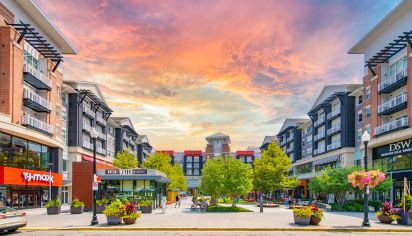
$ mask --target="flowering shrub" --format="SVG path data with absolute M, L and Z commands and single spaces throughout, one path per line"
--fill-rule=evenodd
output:
M 379 212 L 376 213 L 377 218 L 378 217 L 382 215 L 386 215 L 386 216 L 390 217 L 391 220 L 396 220 L 400 219 L 400 215 L 397 211 L 392 208 L 392 206 L 389 202 L 385 202 L 382 206 L 382 207 Z
M 356 171 L 348 175 L 348 180 L 352 185 L 354 188 L 358 188 L 361 190 L 365 188 L 365 186 L 370 186 L 368 187 L 373 188 L 377 186 L 386 179 L 385 175 L 382 171 L 378 170 L 372 170 L 367 172 L 363 171 Z
M 324 215 L 323 211 L 319 208 L 315 206 L 311 206 L 312 216 L 320 219 L 323 219 Z

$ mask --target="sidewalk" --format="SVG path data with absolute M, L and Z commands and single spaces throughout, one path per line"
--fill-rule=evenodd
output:
M 28 214 L 28 223 L 26 230 L 62 229 L 91 230 L 105 229 L 126 230 L 233 230 L 241 230 L 245 231 L 252 230 L 263 230 L 268 231 L 275 230 L 304 231 L 308 230 L 331 231 L 362 231 L 365 229 L 360 226 L 363 219 L 363 213 L 344 213 L 326 212 L 325 217 L 320 226 L 298 226 L 293 223 L 293 214 L 291 210 L 282 207 L 276 208 L 265 208 L 264 213 L 260 213 L 258 207 L 251 205 L 240 205 L 253 211 L 245 213 L 209 213 L 190 209 L 190 201 L 188 199 L 182 202 L 181 208 L 174 208 L 174 204 L 167 207 L 166 214 L 162 214 L 160 209 L 155 210 L 152 214 L 143 214 L 134 225 L 128 225 L 122 224 L 114 227 L 106 225 L 106 217 L 102 214 L 98 214 L 99 226 L 90 226 L 90 222 L 92 218 L 91 212 L 87 212 L 81 215 L 72 215 L 69 213 L 62 213 L 56 216 L 50 216 L 45 213 L 45 209 L 41 209 L 43 213 L 39 212 Z M 405 231 L 412 232 L 412 227 L 394 224 L 390 225 L 381 224 L 376 219 L 375 215 L 371 212 L 370 216 L 371 226 L 371 230 L 391 232 L 394 231 Z

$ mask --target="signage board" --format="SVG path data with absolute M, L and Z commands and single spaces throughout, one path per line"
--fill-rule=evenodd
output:
M 400 155 L 412 152 L 412 139 L 409 139 L 405 140 L 392 143 L 379 147 L 373 149 L 373 157 L 376 158 L 384 158 L 384 157 Z
M 106 175 L 132 175 L 147 174 L 147 169 L 106 169 L 105 172 Z
M 37 186 L 49 186 L 50 184 L 53 186 L 62 186 L 63 181 L 62 174 L 52 172 L 50 176 L 49 172 L 24 169 L 14 168 L 2 166 L 0 168 L 0 184 L 26 185 Z
M 98 189 L 98 187 L 99 183 L 97 182 L 93 182 L 92 185 L 92 189 L 93 191 L 97 191 Z

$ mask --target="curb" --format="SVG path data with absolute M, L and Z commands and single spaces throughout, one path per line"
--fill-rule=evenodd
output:
M 323 232 L 412 232 L 412 228 L 349 228 L 313 228 L 315 227 L 307 228 L 244 228 L 215 228 L 211 227 L 207 228 L 195 227 L 166 227 L 162 228 L 144 227 L 113 227 L 109 226 L 105 227 L 98 226 L 96 227 L 72 227 L 68 228 L 48 227 L 25 227 L 18 229 L 21 231 L 181 231 L 201 231 L 205 232 L 212 231 L 219 231 L 223 232 L 230 231 L 238 232 L 243 231 L 271 232 L 281 231 L 312 232 L 310 231 Z

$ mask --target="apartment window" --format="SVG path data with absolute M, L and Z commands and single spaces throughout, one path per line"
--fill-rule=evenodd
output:
M 362 111 L 358 111 L 358 122 L 362 122 L 363 118 L 363 116 Z
M 358 105 L 362 104 L 362 100 L 363 98 L 361 94 L 358 98 Z
M 370 135 L 371 132 L 370 125 L 366 125 L 365 128 L 365 129 Z
M 57 125 L 55 128 L 55 135 L 58 136 L 59 134 L 59 128 Z
M 67 204 L 69 199 L 69 195 L 68 186 L 62 186 L 62 195 L 61 199 L 62 197 L 61 201 L 63 204 Z
M 62 139 L 65 140 L 66 140 L 66 129 L 62 128 Z
M 360 141 L 361 141 L 362 133 L 362 128 L 359 128 L 357 131 L 357 140 Z
M 56 118 L 60 117 L 60 106 L 56 106 Z
M 61 90 L 60 86 L 56 85 L 56 97 L 59 98 L 61 94 Z
M 369 101 L 371 96 L 371 91 L 370 86 L 368 86 L 365 91 L 366 100 Z
M 369 106 L 367 106 L 365 110 L 366 110 L 366 119 L 369 119 L 371 115 L 371 107 Z
M 30 53 L 26 50 L 24 50 L 24 63 L 32 66 L 37 69 L 38 67 L 38 60 Z

